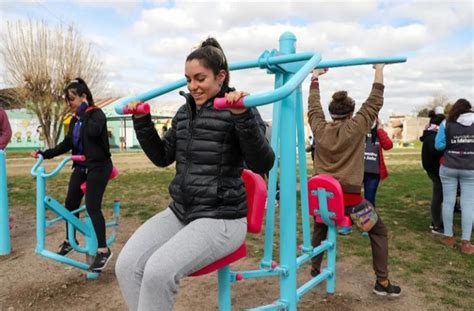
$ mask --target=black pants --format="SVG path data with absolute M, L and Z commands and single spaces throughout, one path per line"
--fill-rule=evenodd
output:
M 439 172 L 427 172 L 428 175 L 432 182 L 432 187 L 431 210 L 431 214 L 433 226 L 437 228 L 443 227 L 442 214 L 442 207 L 443 197 L 442 184 L 439 176 Z
M 75 167 L 71 175 L 65 205 L 66 209 L 72 211 L 79 208 L 83 195 L 80 186 L 85 180 L 87 182 L 86 195 L 85 201 L 88 214 L 92 221 L 97 238 L 99 248 L 106 248 L 106 235 L 105 220 L 101 208 L 103 196 L 112 170 L 112 163 L 107 163 L 103 166 L 95 167 L 86 171 L 85 169 L 79 167 Z M 66 239 L 68 239 L 68 228 L 66 222 Z

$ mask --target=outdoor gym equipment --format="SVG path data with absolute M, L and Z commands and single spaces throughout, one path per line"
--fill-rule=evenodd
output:
M 272 133 L 271 144 L 275 154 L 275 163 L 270 173 L 266 214 L 264 253 L 258 270 L 224 273 L 219 270 L 219 310 L 231 310 L 230 284 L 238 280 L 265 277 L 278 277 L 280 284 L 280 298 L 275 302 L 251 310 L 296 310 L 298 301 L 312 288 L 326 280 L 326 290 L 331 295 L 335 290 L 336 266 L 336 225 L 348 220 L 340 215 L 343 210 L 343 198 L 337 181 L 330 177 L 318 176 L 310 180 L 308 194 L 307 173 L 303 118 L 302 81 L 316 68 L 328 68 L 383 63 L 388 64 L 406 62 L 406 57 L 376 58 L 362 58 L 321 61 L 321 54 L 311 52 L 297 53 L 295 48 L 296 38 L 291 32 L 281 34 L 279 50 L 266 51 L 256 60 L 234 63 L 229 65 L 229 70 L 239 70 L 253 68 L 265 69 L 267 73 L 275 75 L 274 90 L 247 96 L 232 105 L 223 99 L 216 99 L 213 106 L 217 109 L 248 107 L 254 107 L 273 103 Z M 114 108 L 118 114 L 137 113 L 139 109 L 149 110 L 149 105 L 145 101 L 158 97 L 186 85 L 185 78 L 135 96 L 130 96 L 117 101 Z M 297 270 L 305 263 L 324 251 L 328 251 L 328 264 L 318 276 L 311 279 L 300 287 L 297 286 Z M 321 219 L 329 228 L 328 239 L 315 248 L 311 244 L 310 215 Z M 280 182 L 279 264 L 273 260 L 273 241 L 275 222 L 275 198 L 277 181 Z M 303 244 L 297 249 L 297 180 L 302 181 L 299 185 Z M 127 104 L 133 101 L 143 102 L 133 111 L 125 111 Z M 220 267 L 228 269 L 229 261 Z M 298 162 L 299 176 L 296 175 Z
M 85 156 L 70 156 L 63 159 L 52 172 L 47 173 L 42 165 L 43 157 L 39 154 L 37 161 L 31 170 L 31 174 L 36 177 L 37 182 L 36 197 L 37 225 L 37 242 L 35 252 L 40 255 L 77 268 L 88 271 L 89 267 L 97 253 L 98 243 L 94 228 L 91 220 L 87 213 L 86 206 L 84 205 L 73 211 L 69 211 L 55 199 L 46 194 L 46 180 L 56 176 L 68 161 L 85 161 Z M 85 254 L 86 258 L 85 262 L 81 261 L 65 256 L 60 255 L 55 252 L 45 249 L 45 245 L 46 229 L 62 220 L 67 221 L 68 225 L 68 240 L 74 251 Z M 115 240 L 117 231 L 120 208 L 120 201 L 116 199 L 113 205 L 113 220 L 105 224 L 107 228 L 112 228 L 112 233 L 106 241 L 108 246 L 112 245 Z M 80 232 L 84 237 L 84 245 L 83 247 L 78 244 L 74 236 L 74 231 Z M 98 277 L 100 273 L 92 272 L 87 272 L 86 276 L 90 279 L 94 279 Z M 46 213 L 47 209 L 53 212 L 57 217 L 53 219 L 47 219 Z M 80 219 L 79 214 L 84 211 L 84 216 Z M 112 172 L 117 176 L 117 172 L 115 167 Z M 85 184 L 83 190 L 85 192 Z
M 8 208 L 8 195 L 7 182 L 6 171 L 5 154 L 4 150 L 0 150 L 0 255 L 9 255 L 11 250 L 10 239 L 9 213 Z

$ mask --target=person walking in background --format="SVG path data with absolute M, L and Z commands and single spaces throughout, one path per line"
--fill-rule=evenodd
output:
M 330 174 L 340 182 L 344 195 L 344 202 L 346 209 L 346 214 L 354 214 L 354 210 L 360 206 L 367 206 L 361 195 L 361 190 L 364 174 L 364 141 L 369 130 L 374 123 L 383 104 L 383 72 L 384 64 L 375 64 L 375 70 L 374 81 L 370 95 L 357 113 L 353 116 L 355 109 L 355 101 L 349 97 L 346 91 L 340 91 L 333 94 L 329 109 L 333 122 L 327 122 L 321 104 L 318 76 L 325 72 L 320 69 L 315 69 L 312 74 L 308 104 L 308 119 L 315 139 L 316 149 L 314 165 L 314 174 Z M 372 205 L 372 209 L 367 209 L 370 213 L 369 220 L 371 225 L 364 228 L 368 232 L 371 243 L 373 264 L 376 276 L 376 280 L 373 292 L 378 295 L 385 296 L 400 296 L 401 288 L 391 283 L 388 277 L 388 231 L 381 218 L 377 217 Z M 312 243 L 314 247 L 319 246 L 327 236 L 328 226 L 315 222 Z M 315 277 L 319 274 L 323 255 L 321 254 L 312 259 L 311 275 Z
M 72 155 L 85 155 L 85 162 L 74 161 L 65 203 L 65 207 L 70 211 L 78 209 L 84 195 L 80 187 L 83 182 L 87 182 L 85 197 L 85 203 L 88 214 L 91 219 L 97 237 L 98 245 L 97 254 L 89 270 L 95 272 L 101 272 L 112 257 L 112 254 L 106 243 L 106 228 L 105 221 L 102 211 L 102 200 L 113 167 L 108 138 L 106 117 L 103 111 L 94 105 L 94 101 L 91 92 L 83 79 L 77 78 L 70 82 L 64 90 L 65 99 L 71 109 L 74 113 L 69 126 L 69 130 L 63 141 L 51 149 L 32 151 L 31 156 L 36 158 L 40 154 L 45 159 L 50 159 L 72 150 Z M 68 240 L 68 226 L 66 222 L 66 238 L 59 248 L 58 254 L 64 256 L 70 253 L 73 249 Z
M 429 115 L 430 119 L 420 139 L 422 143 L 422 150 L 421 155 L 422 161 L 422 165 L 432 183 L 432 190 L 431 205 L 430 209 L 431 213 L 431 232 L 434 234 L 444 235 L 444 230 L 442 216 L 442 212 L 443 192 L 441 180 L 439 175 L 440 161 L 443 154 L 443 151 L 436 150 L 435 145 L 435 138 L 439 128 L 439 126 L 445 119 L 445 114 L 435 114 L 435 111 L 430 111 Z
M 446 120 L 441 123 L 435 139 L 435 148 L 440 151 L 444 150 L 444 161 L 440 168 L 440 178 L 442 183 L 443 193 L 443 207 L 442 212 L 445 238 L 443 240 L 444 244 L 450 247 L 455 247 L 455 242 L 453 228 L 453 216 L 458 182 L 459 182 L 461 191 L 460 197 L 461 211 L 461 223 L 462 231 L 461 252 L 467 254 L 474 254 L 474 247 L 470 242 L 472 231 L 474 207 L 474 114 L 470 102 L 465 99 L 458 99 L 452 107 Z
M 164 138 L 164 136 L 168 130 L 168 128 L 166 124 L 162 126 L 162 135 Z
M 0 150 L 5 150 L 12 136 L 11 126 L 10 125 L 7 114 L 3 108 L 0 108 Z
M 384 180 L 389 175 L 384 161 L 383 150 L 389 150 L 393 148 L 393 144 L 387 133 L 382 127 L 381 121 L 378 118 L 366 136 L 364 157 L 365 161 L 364 168 L 364 177 L 363 181 L 364 187 L 364 195 L 365 199 L 372 203 L 373 206 L 376 206 L 375 201 L 376 194 L 380 181 Z

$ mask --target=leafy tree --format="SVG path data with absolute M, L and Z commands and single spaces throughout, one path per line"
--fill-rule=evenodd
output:
M 46 146 L 50 148 L 56 145 L 60 137 L 64 117 L 70 112 L 68 107 L 63 98 L 63 90 L 72 79 L 79 76 L 86 81 L 94 94 L 100 93 L 103 85 L 102 62 L 93 54 L 92 45 L 84 40 L 73 25 L 67 27 L 61 26 L 50 28 L 45 21 L 31 21 L 26 22 L 20 21 L 13 23 L 9 22 L 2 37 L 0 51 L 3 57 L 6 73 L 5 81 L 16 91 L 14 95 L 26 102 L 26 109 L 33 112 L 37 116 L 44 133 Z
M 444 114 L 448 113 L 452 105 L 448 97 L 444 94 L 435 94 L 430 100 L 427 104 L 421 107 L 418 107 L 417 112 L 417 116 L 420 117 L 428 117 L 429 112 L 437 107 L 443 107 L 444 109 Z

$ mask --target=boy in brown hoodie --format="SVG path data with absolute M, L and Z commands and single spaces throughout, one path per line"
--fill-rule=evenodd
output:
M 383 105 L 383 72 L 384 64 L 374 64 L 375 74 L 372 90 L 368 98 L 361 108 L 354 116 L 355 101 L 347 95 L 347 91 L 340 91 L 333 94 L 329 109 L 333 122 L 327 122 L 321 105 L 318 76 L 326 72 L 322 69 L 315 69 L 312 74 L 308 106 L 308 118 L 313 134 L 316 152 L 314 162 L 314 175 L 325 173 L 331 175 L 339 181 L 343 189 L 346 208 L 359 204 L 363 201 L 361 194 L 364 172 L 364 161 L 365 137 L 377 117 L 379 111 Z M 373 292 L 379 295 L 399 296 L 401 292 L 400 287 L 391 284 L 388 278 L 387 264 L 388 260 L 388 248 L 387 229 L 379 215 L 378 220 L 369 232 L 372 250 L 373 266 L 377 278 Z M 319 245 L 326 238 L 328 227 L 323 224 L 315 223 L 312 242 L 313 246 Z M 319 274 L 323 254 L 312 258 L 312 268 L 311 273 L 313 277 Z

